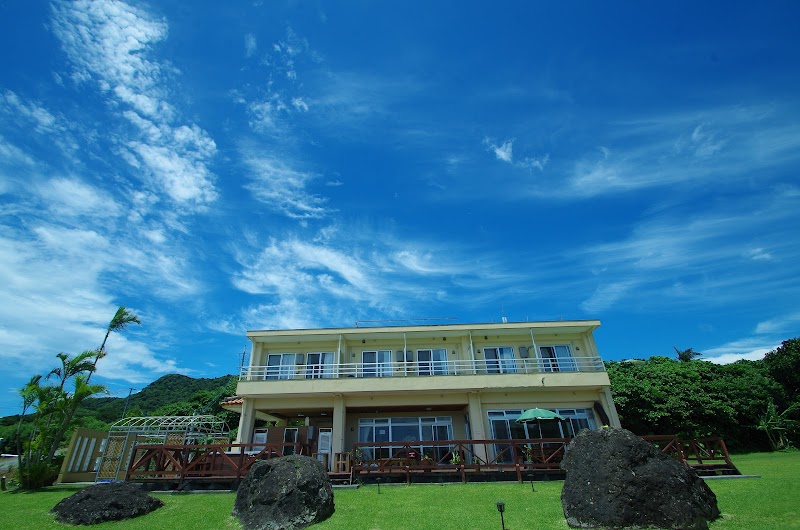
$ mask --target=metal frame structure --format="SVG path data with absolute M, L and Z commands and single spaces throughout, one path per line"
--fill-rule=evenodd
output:
M 225 423 L 220 419 L 211 415 L 199 415 L 197 416 L 150 416 L 125 418 L 113 424 L 105 441 L 102 459 L 96 473 L 96 481 L 108 481 L 123 480 L 135 444 L 182 445 L 193 445 L 205 443 L 228 442 L 228 432 Z

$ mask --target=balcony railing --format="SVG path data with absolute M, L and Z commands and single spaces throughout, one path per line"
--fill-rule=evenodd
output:
M 360 363 L 299 364 L 268 366 L 255 366 L 243 367 L 240 374 L 240 381 L 281 380 L 386 377 L 448 376 L 464 375 L 529 374 L 571 372 L 604 372 L 605 367 L 600 357 L 574 357 L 572 358 L 549 359 L 481 360 L 460 360 Z

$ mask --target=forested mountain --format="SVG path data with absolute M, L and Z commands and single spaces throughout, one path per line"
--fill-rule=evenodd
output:
M 98 430 L 106 430 L 114 423 L 122 418 L 124 409 L 126 417 L 139 416 L 159 416 L 203 414 L 212 414 L 224 420 L 233 433 L 238 426 L 238 414 L 224 410 L 218 405 L 224 397 L 235 394 L 237 377 L 230 375 L 213 378 L 194 378 L 177 374 L 169 374 L 158 379 L 130 397 L 111 397 L 87 398 L 81 404 L 74 417 L 73 425 Z M 0 418 L 0 452 L 16 453 L 17 430 L 20 416 L 15 415 Z M 23 422 L 20 434 L 22 440 L 26 440 L 31 431 L 32 415 L 28 415 Z M 125 411 L 126 399 L 129 405 Z
M 159 415 L 158 410 L 177 404 L 194 402 L 201 405 L 206 405 L 205 401 L 217 394 L 225 394 L 224 390 L 235 376 L 230 375 L 213 378 L 193 378 L 178 374 L 169 374 L 158 379 L 138 392 L 132 394 L 129 401 L 126 416 L 150 415 Z M 111 423 L 121 418 L 125 404 L 126 398 L 114 397 L 88 398 L 83 402 L 80 410 L 86 415 L 92 415 L 102 422 Z M 229 390 L 231 396 L 235 391 L 235 383 Z

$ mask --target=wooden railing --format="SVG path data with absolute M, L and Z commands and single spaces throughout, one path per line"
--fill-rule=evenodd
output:
M 674 458 L 685 462 L 699 472 L 708 469 L 728 470 L 733 474 L 741 474 L 732 462 L 726 445 L 723 439 L 710 437 L 701 439 L 683 440 L 673 435 L 652 435 L 641 437 L 659 447 L 662 452 Z
M 498 439 L 395 442 L 365 442 L 353 444 L 353 449 L 347 456 L 350 482 L 360 477 L 391 475 L 401 475 L 410 483 L 413 475 L 426 474 L 456 474 L 465 483 L 469 474 L 490 473 L 514 473 L 518 481 L 522 481 L 524 473 L 561 473 L 560 465 L 571 439 L 563 438 L 504 440 Z M 125 480 L 136 482 L 163 482 L 176 483 L 180 486 L 187 481 L 240 481 L 256 461 L 291 454 L 308 454 L 307 447 L 298 443 L 276 444 L 141 445 L 136 444 Z M 740 474 L 731 461 L 724 441 L 719 438 L 681 440 L 674 436 L 644 436 L 645 440 L 658 446 L 663 453 L 685 462 L 700 473 Z
M 237 481 L 242 479 L 256 461 L 293 454 L 306 454 L 305 446 L 299 443 L 281 443 L 277 444 L 232 444 L 160 445 L 144 444 L 135 446 L 125 479 L 134 482 L 166 482 L 182 484 L 188 480 L 213 481 Z
M 560 438 L 541 439 L 489 440 L 484 439 L 472 440 L 422 441 L 401 443 L 395 442 L 366 442 L 353 444 L 352 463 L 352 476 L 375 474 L 404 474 L 408 483 L 414 473 L 456 473 L 465 481 L 467 474 L 486 472 L 513 472 L 520 482 L 525 471 L 559 472 L 561 462 L 570 439 Z

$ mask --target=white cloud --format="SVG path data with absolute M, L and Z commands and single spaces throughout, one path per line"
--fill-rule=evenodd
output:
M 755 332 L 761 334 L 777 334 L 781 333 L 800 334 L 800 312 L 780 316 L 776 318 L 761 322 L 756 327 Z
M 10 376 L 29 377 L 33 372 L 49 369 L 58 351 L 74 353 L 99 346 L 108 322 L 116 310 L 111 293 L 99 286 L 111 283 L 100 279 L 120 264 L 115 255 L 120 243 L 112 244 L 100 234 L 91 230 L 77 230 L 40 226 L 34 230 L 35 239 L 18 241 L 0 237 L 0 281 L 4 286 L 0 293 L 0 357 Z M 174 370 L 176 363 L 155 354 L 144 342 L 116 337 L 108 343 L 109 355 L 99 364 L 98 376 L 142 381 L 151 380 L 154 375 Z M 49 333 L 40 332 L 45 327 Z
M 599 137 L 608 148 L 602 147 L 603 155 L 599 160 L 594 147 L 588 149 L 587 154 L 574 160 L 571 167 L 563 165 L 551 173 L 560 185 L 553 185 L 553 181 L 541 181 L 529 188 L 534 196 L 574 199 L 630 192 L 648 188 L 679 185 L 696 187 L 723 184 L 728 186 L 740 179 L 752 179 L 755 173 L 800 160 L 800 133 L 785 122 L 793 112 L 782 112 L 780 107 L 770 108 L 752 106 L 708 109 L 662 115 L 636 120 L 622 120 L 615 123 L 609 133 Z
M 730 200 L 718 208 L 707 207 L 703 212 L 688 212 L 675 208 L 663 211 L 635 227 L 628 237 L 571 251 L 570 257 L 574 267 L 592 274 L 591 281 L 596 285 L 594 294 L 583 302 L 582 308 L 590 312 L 607 310 L 624 302 L 649 305 L 690 304 L 700 296 L 705 304 L 744 303 L 767 299 L 772 290 L 797 289 L 790 279 L 794 273 L 785 265 L 800 258 L 800 248 L 796 244 L 791 227 L 800 222 L 796 201 L 776 193 L 768 193 L 761 196 L 747 196 L 736 201 Z M 762 246 L 752 246 L 746 253 L 741 250 L 757 239 Z M 771 249 L 768 254 L 764 249 L 767 245 Z
M 599 286 L 592 295 L 581 303 L 581 308 L 589 314 L 595 314 L 600 313 L 608 309 L 614 305 L 621 299 L 636 285 L 634 281 L 621 281 Z
M 0 135 L 0 165 L 5 167 L 30 166 L 36 165 L 34 159 L 20 148 L 8 142 L 4 137 Z
M 745 255 L 753 260 L 760 261 L 771 261 L 774 259 L 771 253 L 767 252 L 761 246 L 756 248 L 752 248 L 748 250 Z
M 247 33 L 244 38 L 245 51 L 246 57 L 251 57 L 257 50 L 257 41 L 255 35 L 251 33 Z
M 309 111 L 309 107 L 302 98 L 298 97 L 296 97 L 292 99 L 292 104 L 295 108 L 296 109 L 305 112 Z
M 53 178 L 40 185 L 38 191 L 39 196 L 44 200 L 51 212 L 59 216 L 88 216 L 106 219 L 112 219 L 120 215 L 121 207 L 108 193 L 87 184 L 76 178 Z
M 48 147 L 53 143 L 60 148 L 63 155 L 69 155 L 78 150 L 78 144 L 73 135 L 70 124 L 63 115 L 51 112 L 38 102 L 26 100 L 10 90 L 0 93 L 0 115 L 4 115 L 4 121 L 16 125 L 17 129 L 31 130 L 39 135 L 47 137 Z M 18 161 L 24 159 L 17 157 Z
M 704 350 L 701 359 L 718 364 L 729 364 L 741 360 L 758 360 L 763 358 L 766 353 L 773 350 L 779 345 L 774 342 L 760 338 L 744 338 L 724 344 L 720 346 Z
M 325 206 L 328 200 L 319 195 L 310 193 L 307 189 L 311 182 L 318 179 L 318 175 L 297 170 L 291 167 L 285 162 L 270 155 L 260 155 L 253 152 L 245 156 L 245 162 L 250 171 L 249 176 L 251 182 L 245 186 L 257 200 L 275 212 L 290 218 L 302 220 L 324 218 L 333 211 Z
M 516 167 L 526 169 L 530 171 L 535 169 L 542 172 L 550 159 L 549 153 L 536 157 L 527 156 L 519 160 L 514 161 L 513 148 L 514 139 L 509 139 L 498 145 L 493 139 L 486 137 L 482 142 L 487 146 L 487 150 L 493 153 L 497 159 L 510 164 Z M 457 158 L 452 158 L 447 160 L 450 166 L 461 161 Z
M 488 138 L 484 138 L 484 142 L 488 147 L 488 149 L 494 153 L 497 159 L 509 163 L 513 163 L 513 145 L 514 139 L 509 139 L 499 145 L 498 145 L 492 140 Z
M 208 168 L 217 148 L 207 133 L 195 124 L 175 124 L 177 112 L 167 98 L 170 92 L 167 82 L 174 72 L 171 67 L 150 58 L 155 45 L 167 38 L 168 28 L 165 21 L 155 19 L 143 10 L 116 0 L 95 1 L 79 0 L 54 4 L 52 26 L 74 68 L 73 79 L 79 83 L 92 81 L 108 99 L 110 108 L 138 128 L 142 135 L 122 142 L 124 159 L 136 169 L 142 169 L 155 189 L 160 189 L 173 201 L 184 206 L 202 208 L 216 200 L 215 177 Z

